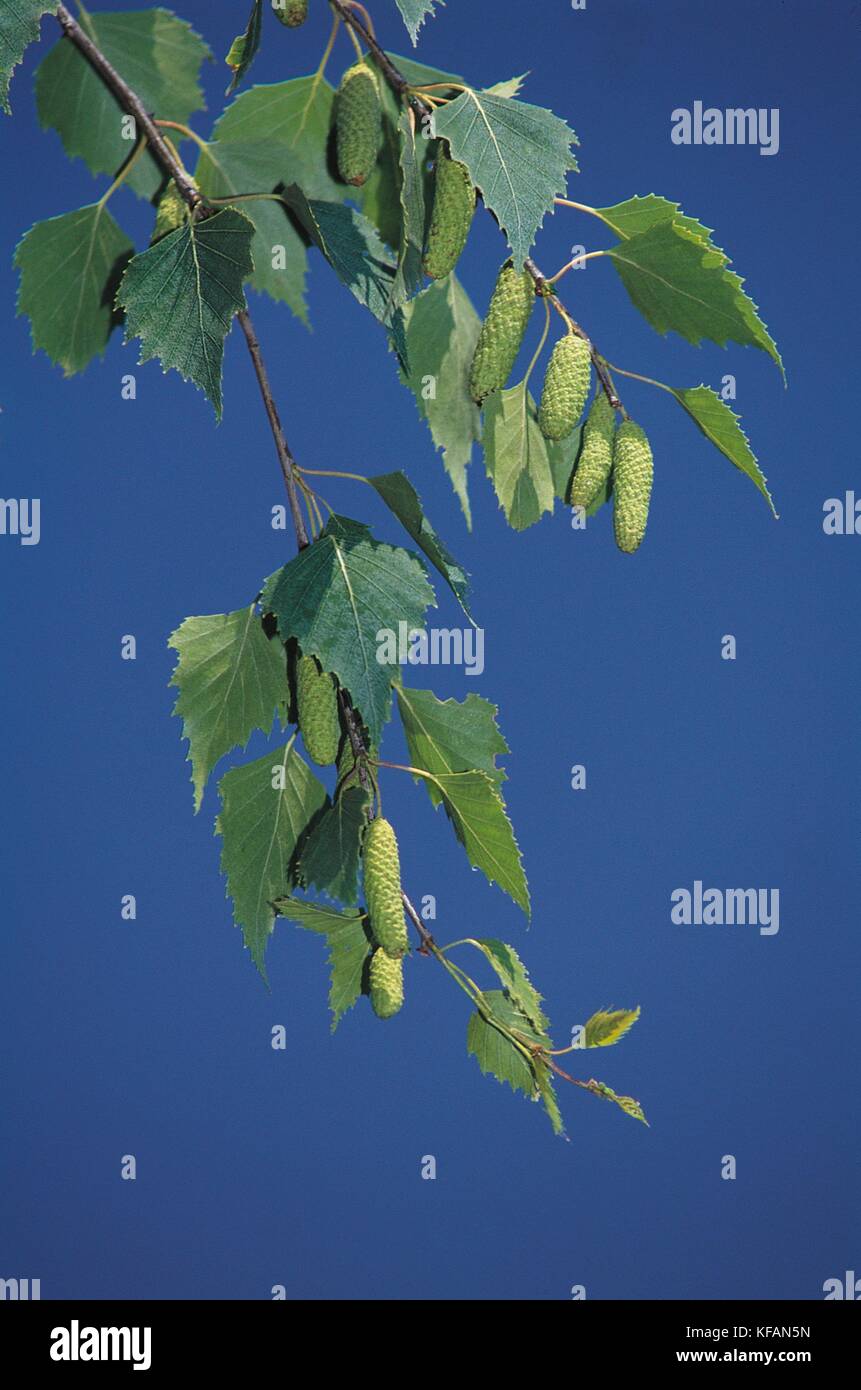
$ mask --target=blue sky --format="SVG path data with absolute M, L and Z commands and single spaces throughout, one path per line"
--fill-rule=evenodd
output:
M 3 119 L 0 302 L 6 347 L 0 390 L 3 495 L 42 499 L 40 545 L 2 537 L 5 768 L 2 1173 L 0 1277 L 41 1277 L 43 1297 L 267 1298 L 279 1283 L 291 1298 L 564 1299 L 580 1284 L 591 1298 L 821 1298 L 823 1281 L 858 1266 L 856 1040 L 851 995 L 858 972 L 857 537 L 824 535 L 822 503 L 857 486 L 855 380 L 857 340 L 857 109 L 846 56 L 857 43 L 857 5 L 620 3 L 535 3 L 453 0 L 422 32 L 418 56 L 485 86 L 529 68 L 524 97 L 567 118 L 582 142 L 571 196 L 597 207 L 655 190 L 714 228 L 784 353 L 789 390 L 765 354 L 659 338 L 637 315 L 605 260 L 567 277 L 564 297 L 612 361 L 683 387 L 737 377 L 737 407 L 774 492 L 781 521 L 665 395 L 630 381 L 623 399 L 651 436 L 657 473 L 648 539 L 633 559 L 617 553 L 606 513 L 577 533 L 564 510 L 521 535 L 506 528 L 477 452 L 471 468 L 472 533 L 377 328 L 316 258 L 310 281 L 311 334 L 266 300 L 251 302 L 293 451 L 310 467 L 409 472 L 437 529 L 474 578 L 474 612 L 487 633 L 484 675 L 432 668 L 427 684 L 442 697 L 477 691 L 497 703 L 510 752 L 506 793 L 534 895 L 533 925 L 467 864 L 446 823 L 409 779 L 391 772 L 383 785 L 411 896 L 436 895 L 438 937 L 498 936 L 518 948 L 543 995 L 560 1046 L 596 1007 L 641 1004 L 642 1019 L 620 1046 L 587 1056 L 580 1070 L 642 1100 L 650 1129 L 570 1087 L 562 1097 L 570 1142 L 554 1139 L 540 1111 L 483 1075 L 465 1051 L 467 1003 L 430 960 L 408 963 L 406 1010 L 384 1027 L 361 1005 L 329 1036 L 323 944 L 282 923 L 270 944 L 268 993 L 243 950 L 219 873 L 214 783 L 196 820 L 173 697 L 167 637 L 185 616 L 240 608 L 292 551 L 268 518 L 282 498 L 278 465 L 239 334 L 226 344 L 224 424 L 193 388 L 113 340 L 104 360 L 71 382 L 30 349 L 27 324 L 15 316 L 14 244 L 31 223 L 86 203 L 105 190 L 34 118 L 32 50 L 12 83 L 13 120 Z M 672 144 L 671 111 L 704 105 L 780 109 L 780 152 Z M 673 924 L 669 895 L 694 885 L 780 889 L 780 931 Z M 314 22 L 291 34 L 271 24 L 253 79 L 270 82 L 313 70 L 329 28 L 315 0 Z M 186 0 L 181 9 L 220 57 L 205 73 L 209 111 L 194 122 L 203 134 L 220 109 L 235 7 Z M 571 244 L 608 245 L 598 222 L 564 210 L 546 222 L 535 256 L 548 273 L 566 261 Z M 479 217 L 460 272 L 477 306 L 484 307 L 505 248 L 489 217 Z M 333 504 L 398 544 L 397 525 L 365 489 L 343 482 L 326 490 Z M 373 9 L 381 39 L 396 52 L 410 49 L 392 0 L 379 0 Z M 148 212 L 123 191 L 115 213 L 142 245 L 149 232 Z M 457 625 L 457 607 L 440 591 L 439 623 Z M 120 378 L 136 370 L 137 400 L 121 400 Z M 587 790 L 569 790 L 571 765 L 586 765 Z M 124 633 L 137 636 L 137 661 L 119 660 Z M 119 918 L 124 893 L 137 895 L 137 921 Z M 137 1156 L 137 1181 L 120 1180 L 122 1155 Z M 737 660 L 721 660 L 723 635 L 736 636 Z M 422 1181 L 421 1157 L 433 1154 L 438 1178 Z M 286 1026 L 286 1051 L 268 1045 L 276 1024 Z M 720 1178 L 726 1154 L 737 1158 L 736 1180 Z M 351 60 L 342 40 L 330 73 Z

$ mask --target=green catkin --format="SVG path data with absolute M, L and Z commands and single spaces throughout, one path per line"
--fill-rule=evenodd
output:
M 404 1002 L 403 971 L 401 959 L 391 959 L 381 947 L 373 953 L 369 969 L 370 998 L 375 1014 L 381 1019 L 389 1019 L 399 1012 Z
M 400 866 L 397 840 L 391 824 L 378 816 L 371 824 L 366 833 L 363 848 L 365 894 L 374 938 L 387 955 L 399 960 L 409 948 L 401 892 Z
M 533 307 L 535 295 L 533 278 L 528 271 L 518 271 L 509 262 L 500 272 L 476 346 L 470 374 L 470 394 L 479 405 L 488 396 L 504 386 L 510 374 L 522 343 Z
M 436 163 L 434 200 L 424 264 L 425 273 L 432 279 L 442 279 L 455 268 L 468 238 L 476 206 L 476 194 L 467 167 L 451 158 L 441 146 Z
M 158 204 L 156 218 L 151 237 L 150 245 L 156 242 L 183 224 L 186 218 L 187 206 L 172 179 L 166 187 Z
M 338 714 L 336 686 L 332 675 L 321 671 L 315 659 L 309 655 L 301 655 L 296 666 L 296 700 L 299 725 L 309 757 L 318 765 L 325 766 L 336 762 L 341 734 Z
M 613 464 L 614 529 L 617 546 L 625 553 L 634 553 L 643 540 L 646 529 L 653 478 L 653 461 L 651 449 L 644 431 L 632 421 L 626 420 L 617 428 L 614 445 Z
M 583 439 L 576 470 L 572 481 L 569 500 L 572 506 L 581 507 L 585 510 L 591 506 L 606 485 L 612 467 L 615 414 L 602 388 L 595 397 L 584 426 Z
M 568 437 L 580 419 L 588 396 L 591 374 L 591 352 L 589 342 L 574 334 L 570 333 L 558 341 L 553 350 L 546 372 L 539 409 L 539 424 L 544 437 L 552 441 L 559 441 Z
M 359 187 L 365 183 L 376 163 L 382 136 L 382 106 L 377 76 L 363 60 L 351 66 L 342 77 L 338 94 L 336 125 L 337 162 L 341 178 L 348 184 Z
M 276 16 L 282 24 L 288 27 L 297 27 L 303 23 L 307 17 L 308 9 L 308 0 L 272 0 L 272 8 Z

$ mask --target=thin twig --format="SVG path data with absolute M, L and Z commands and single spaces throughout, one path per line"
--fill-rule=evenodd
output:
M 432 954 L 437 955 L 441 954 L 433 936 L 428 931 L 406 893 L 402 891 L 402 900 L 407 913 L 420 936 L 422 943 L 420 953 L 425 955 Z
M 366 790 L 370 790 L 370 781 L 365 760 L 368 750 L 363 739 L 358 717 L 347 701 L 343 690 L 339 685 L 338 692 L 338 699 L 343 721 L 354 757 L 358 765 L 360 786 Z
M 587 333 L 576 321 L 553 290 L 551 284 L 542 273 L 532 258 L 528 257 L 525 262 L 525 267 L 534 280 L 539 295 L 547 295 L 565 320 L 577 335 L 588 343 L 596 373 L 611 406 L 615 409 L 622 409 L 622 403 L 618 396 L 604 359 Z
M 573 1077 L 561 1068 L 553 1059 L 552 1055 L 546 1052 L 542 1052 L 542 1058 L 554 1073 L 574 1085 L 592 1091 L 593 1087 L 588 1083 Z
M 346 25 L 357 33 L 374 56 L 379 67 L 389 85 L 399 97 L 406 97 L 417 113 L 424 117 L 429 111 L 429 107 L 416 95 L 410 91 L 410 84 L 391 60 L 374 35 L 359 15 L 348 5 L 339 0 L 330 0 L 331 7 L 340 17 Z
M 238 311 L 237 317 L 245 337 L 269 421 L 286 486 L 298 548 L 302 550 L 309 545 L 309 538 L 299 504 L 294 470 L 295 462 L 286 440 L 276 405 L 270 387 L 268 377 L 256 335 L 247 310 Z
M 87 59 L 127 113 L 133 116 L 140 130 L 145 134 L 152 153 L 174 181 L 182 197 L 193 211 L 202 204 L 202 198 L 194 183 L 171 151 L 152 117 L 136 94 L 128 85 L 63 4 L 58 4 L 57 17 L 64 34 Z
M 165 172 L 173 181 L 192 213 L 206 212 L 206 202 L 183 167 L 174 149 L 162 134 L 156 121 L 146 110 L 141 101 L 65 7 L 61 3 L 57 10 L 57 18 L 66 37 L 86 58 L 125 111 L 134 117 L 140 130 L 146 137 L 150 150 Z M 297 544 L 300 550 L 309 545 L 309 538 L 298 500 L 294 470 L 295 462 L 287 444 L 272 394 L 259 345 L 248 311 L 243 309 L 237 316 L 245 337 L 268 417 L 287 491 Z

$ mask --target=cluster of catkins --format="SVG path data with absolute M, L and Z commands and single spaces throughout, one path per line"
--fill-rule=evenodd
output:
M 599 389 L 584 425 L 577 464 L 570 491 L 571 504 L 587 509 L 612 485 L 615 539 L 622 552 L 633 553 L 641 545 L 646 529 L 653 477 L 652 453 L 644 430 L 627 418 L 619 424 L 603 390 Z M 475 349 L 469 381 L 471 395 L 478 405 L 506 385 L 523 341 L 536 297 L 535 279 L 527 269 L 517 270 L 509 261 L 500 272 Z M 368 63 L 361 60 L 348 69 L 340 83 L 336 124 L 338 166 L 342 178 L 351 185 L 362 186 L 375 166 L 382 138 L 382 109 L 378 75 Z M 466 244 L 476 206 L 476 193 L 469 172 L 440 142 L 435 164 L 434 197 L 424 259 L 424 271 L 435 280 L 452 272 Z M 590 390 L 592 357 L 589 340 L 572 330 L 556 343 L 547 367 L 538 413 L 539 428 L 551 443 L 570 437 L 582 417 Z
M 336 148 L 339 173 L 345 183 L 362 187 L 374 169 L 382 143 L 382 106 L 378 74 L 366 60 L 353 64 L 344 74 L 339 85 L 336 114 Z M 440 143 L 436 160 L 434 201 L 427 237 L 424 265 L 425 273 L 433 279 L 442 279 L 453 270 L 466 243 L 476 206 L 476 194 L 468 171 L 462 163 L 452 159 L 444 145 Z
M 401 1009 L 404 997 L 402 959 L 409 948 L 402 900 L 398 844 L 394 830 L 389 822 L 378 816 L 366 828 L 362 848 L 365 896 L 375 948 L 369 965 L 369 987 L 371 1003 L 378 1018 L 389 1019 Z M 296 711 L 307 754 L 321 767 L 338 763 L 339 786 L 344 787 L 356 775 L 356 760 L 350 739 L 342 730 L 335 677 L 322 670 L 314 656 L 302 654 L 297 660 L 295 681 Z
M 641 543 L 646 529 L 653 476 L 652 454 L 645 432 L 629 418 L 616 426 L 615 412 L 603 390 L 599 388 L 584 424 L 580 449 L 568 499 L 572 505 L 588 509 L 612 483 L 616 543 L 623 552 L 634 553 Z M 536 290 L 533 274 L 507 263 L 500 272 L 476 346 L 470 374 L 470 391 L 477 404 L 505 386 L 520 350 L 535 300 Z M 554 345 L 546 371 L 538 413 L 539 426 L 545 438 L 554 443 L 567 439 L 579 423 L 589 394 L 591 378 L 591 346 L 587 339 L 571 330 Z

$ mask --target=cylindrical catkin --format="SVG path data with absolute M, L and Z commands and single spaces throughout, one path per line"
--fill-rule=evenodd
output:
M 478 337 L 470 374 L 470 394 L 479 405 L 486 397 L 505 386 L 514 364 L 524 337 L 534 303 L 535 294 L 532 276 L 526 270 L 518 271 L 510 263 L 501 268 L 486 316 Z
M 367 63 L 363 61 L 350 66 L 342 77 L 337 96 L 336 133 L 337 162 L 341 178 L 347 183 L 356 186 L 363 185 L 373 169 L 379 152 L 382 133 L 382 108 L 377 75 Z
M 434 196 L 433 208 L 424 263 L 424 271 L 431 279 L 442 279 L 454 269 L 466 244 L 475 211 L 476 195 L 468 170 L 463 164 L 452 159 L 444 147 L 440 146 L 435 169 Z
M 404 1002 L 403 969 L 401 960 L 390 958 L 382 948 L 378 948 L 372 956 L 369 971 L 370 998 L 375 1014 L 382 1019 L 389 1019 L 399 1012 Z
M 602 388 L 595 397 L 584 426 L 582 443 L 575 473 L 572 481 L 569 500 L 572 505 L 588 509 L 599 495 L 606 484 L 610 474 L 613 456 L 613 443 L 615 427 L 615 414 Z
M 648 440 L 643 430 L 631 420 L 625 420 L 617 429 L 614 443 L 613 466 L 614 529 L 617 546 L 625 553 L 634 553 L 643 540 L 647 523 L 653 479 L 653 459 Z
M 371 823 L 365 835 L 363 851 L 365 895 L 374 938 L 388 956 L 398 959 L 406 953 L 408 945 L 402 897 L 398 846 L 393 826 L 383 818 L 377 817 Z
M 309 757 L 318 765 L 325 766 L 336 762 L 341 733 L 338 714 L 336 685 L 331 673 L 322 672 L 313 656 L 303 654 L 296 664 L 296 700 L 299 725 Z
M 591 352 L 589 343 L 577 335 L 569 333 L 555 344 L 546 372 L 538 414 L 540 430 L 549 441 L 561 441 L 572 433 L 582 414 L 588 395 L 591 373 Z

